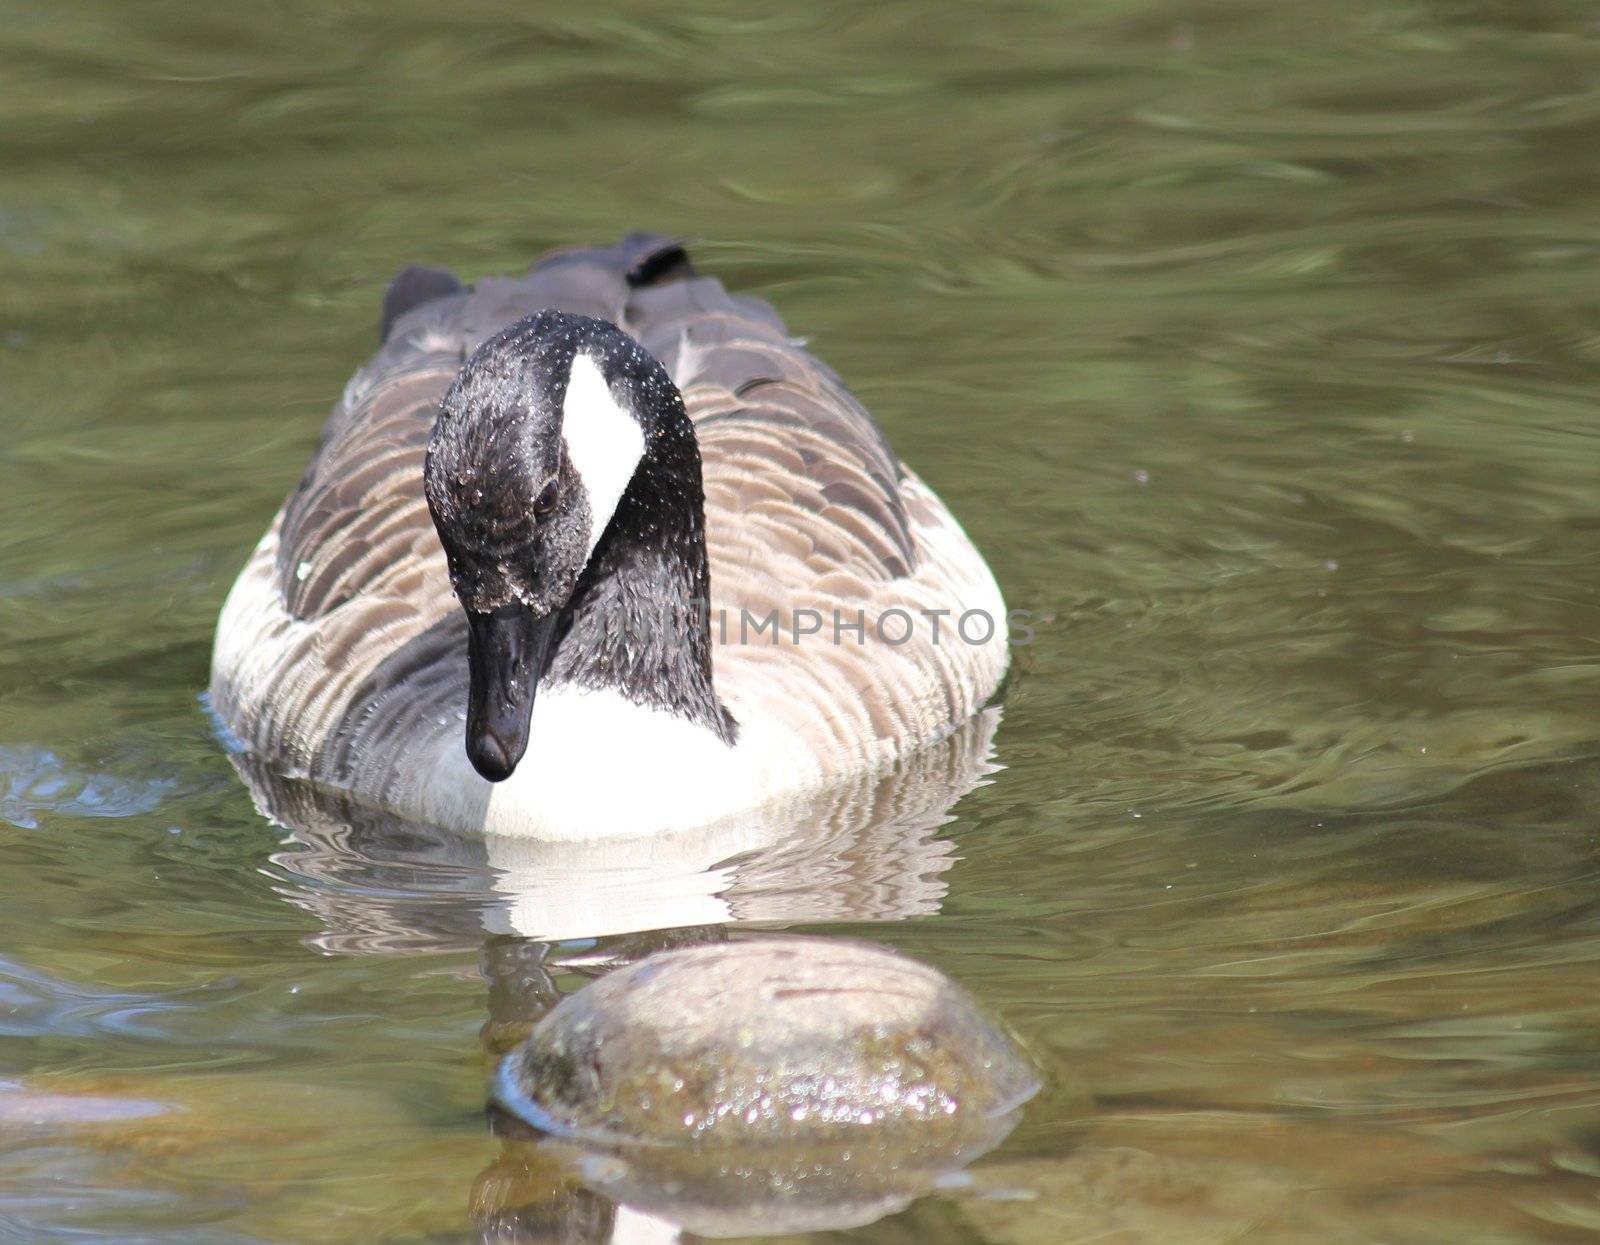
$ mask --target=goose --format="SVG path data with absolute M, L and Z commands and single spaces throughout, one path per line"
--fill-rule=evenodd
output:
M 521 277 L 462 282 L 443 270 L 406 268 L 386 290 L 377 353 L 348 383 L 306 471 L 250 557 L 221 607 L 208 701 L 228 743 L 295 781 L 443 830 L 561 840 L 644 837 L 749 816 L 852 775 L 880 769 L 958 728 L 994 698 L 1010 659 L 1005 603 L 988 565 L 936 494 L 902 461 L 839 377 L 791 336 L 771 306 L 697 273 L 679 241 L 637 233 L 610 247 L 552 252 Z

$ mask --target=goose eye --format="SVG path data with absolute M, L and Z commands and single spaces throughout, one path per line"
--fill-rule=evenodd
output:
M 557 503 L 559 492 L 557 479 L 552 478 L 543 485 L 533 502 L 533 510 L 536 515 L 543 516 L 549 514 L 554 508 Z

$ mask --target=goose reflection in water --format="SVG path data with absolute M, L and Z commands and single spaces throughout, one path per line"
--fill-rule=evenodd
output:
M 479 949 L 490 998 L 483 1040 L 489 1054 L 500 1060 L 561 1002 L 556 976 L 597 979 L 665 949 L 725 945 L 735 953 L 755 931 L 800 923 L 891 921 L 937 913 L 955 846 L 938 835 L 956 801 L 998 768 L 990 758 L 1000 710 L 994 707 L 892 768 L 691 833 L 576 844 L 462 836 L 401 821 L 272 775 L 241 756 L 234 761 L 262 813 L 290 831 L 289 843 L 272 858 L 280 894 L 316 916 L 323 929 L 310 941 L 334 955 Z M 767 1146 L 734 1164 L 691 1146 L 598 1147 L 542 1134 L 503 1109 L 490 1112 L 503 1152 L 470 1192 L 473 1217 L 487 1241 L 670 1241 L 683 1235 L 752 1235 L 858 1226 L 909 1205 L 1001 1141 L 1014 1127 L 1027 1078 L 1019 1061 L 976 1060 L 993 1066 L 996 1109 L 970 1113 L 959 1135 L 889 1143 Z M 753 998 L 749 1020 L 759 1028 L 762 1008 Z
M 946 891 L 942 875 L 955 861 L 953 844 L 937 836 L 955 802 L 1000 768 L 990 758 L 1000 710 L 992 706 L 937 743 L 903 758 L 886 772 L 861 776 L 740 817 L 679 834 L 585 842 L 547 842 L 500 836 L 471 837 L 411 823 L 276 776 L 240 753 L 233 760 L 261 813 L 290 831 L 290 844 L 272 858 L 284 897 L 313 914 L 324 928 L 314 941 L 320 950 L 342 953 L 467 949 L 487 935 L 510 935 L 549 942 L 691 926 L 897 920 L 937 913 Z

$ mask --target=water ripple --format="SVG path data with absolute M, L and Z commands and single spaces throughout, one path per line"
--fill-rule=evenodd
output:
M 174 778 L 131 779 L 79 769 L 64 763 L 55 752 L 40 747 L 0 745 L 0 818 L 21 829 L 38 829 L 41 816 L 72 816 L 102 818 L 123 818 L 153 811 L 176 785 Z

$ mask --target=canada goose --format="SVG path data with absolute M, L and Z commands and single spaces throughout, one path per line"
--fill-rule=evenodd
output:
M 306 473 L 247 563 L 221 611 L 213 659 L 211 706 L 238 744 L 288 775 L 415 820 L 450 829 L 561 838 L 638 835 L 711 823 L 851 773 L 873 769 L 965 722 L 995 691 L 1009 661 L 1005 608 L 988 566 L 935 494 L 903 464 L 837 376 L 790 338 L 772 308 L 696 275 L 676 242 L 635 234 L 613 248 L 555 253 L 522 278 L 485 280 L 468 289 L 445 272 L 406 269 L 384 299 L 381 351 L 350 381 Z

